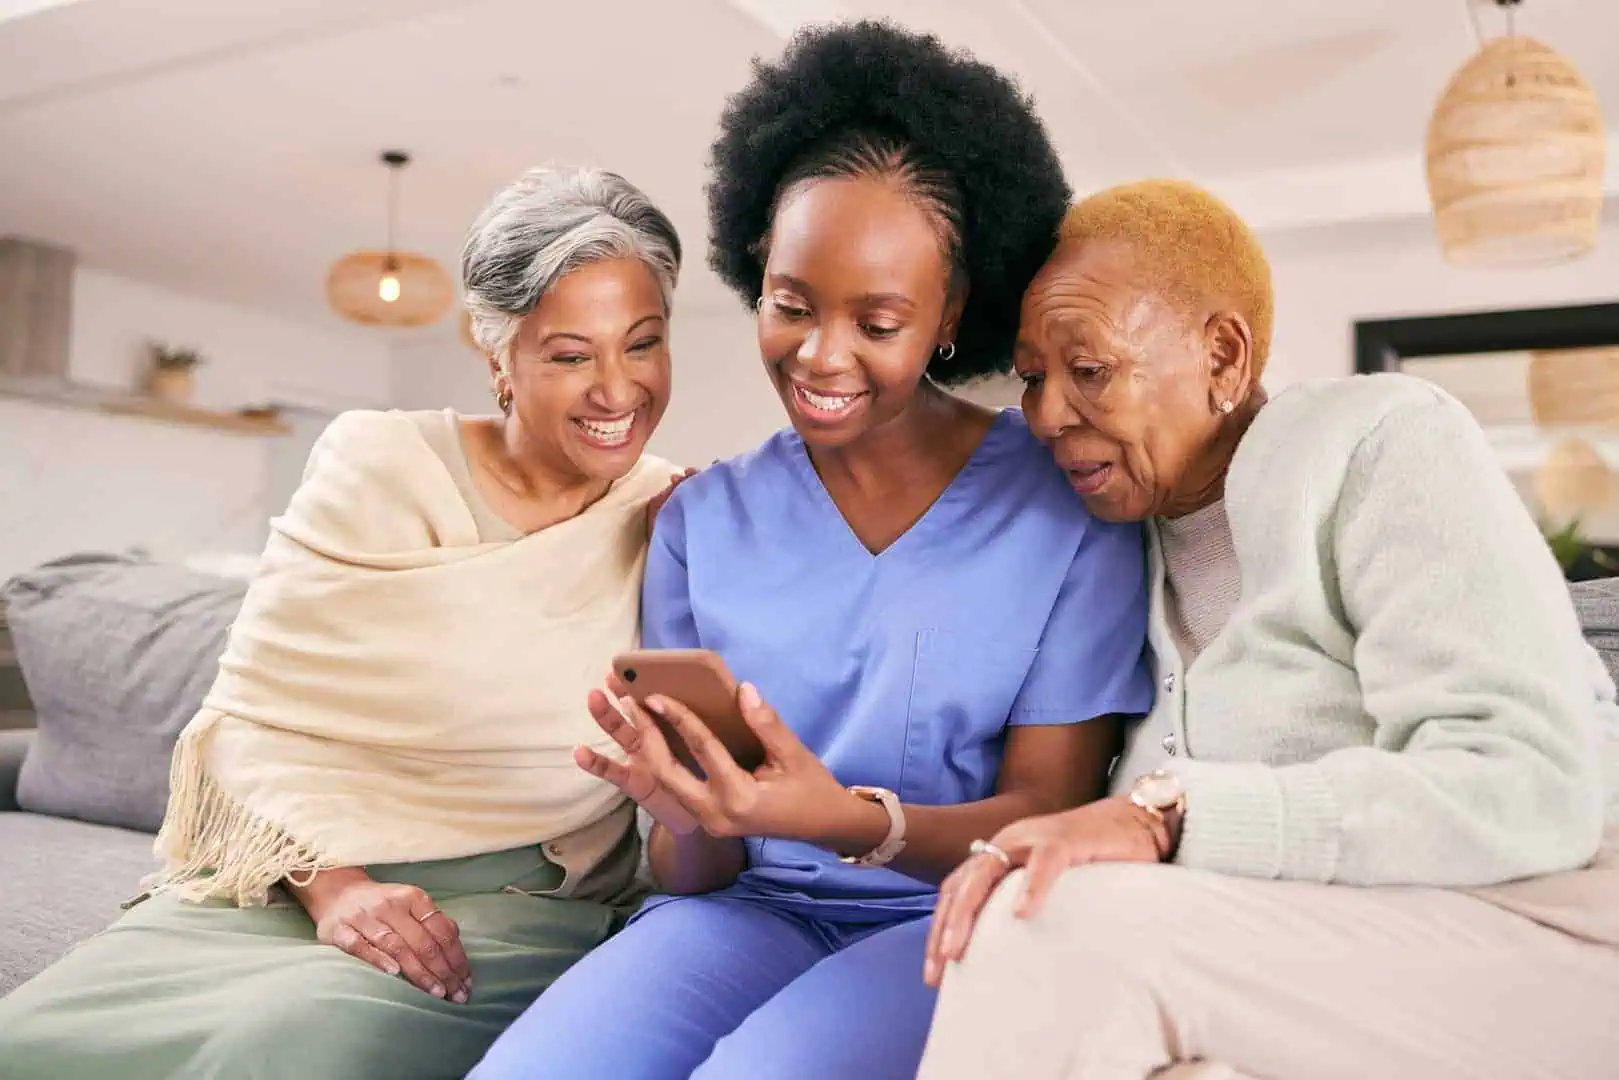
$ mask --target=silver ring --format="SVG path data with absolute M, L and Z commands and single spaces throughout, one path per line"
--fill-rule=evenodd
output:
M 444 913 L 440 910 L 435 908 L 435 909 L 421 916 L 417 917 L 417 922 L 424 923 L 434 917 Z
M 1005 851 L 991 842 L 976 838 L 970 845 L 970 855 L 988 854 L 1002 863 L 1005 868 L 1012 869 L 1012 859 Z

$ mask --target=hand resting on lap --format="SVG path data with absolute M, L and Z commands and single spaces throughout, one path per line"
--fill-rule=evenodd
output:
M 455 921 L 440 910 L 425 891 L 410 885 L 377 882 L 359 868 L 343 868 L 322 872 L 307 885 L 291 889 L 315 923 L 318 941 L 337 947 L 387 974 L 400 976 L 427 993 L 463 1005 L 473 989 L 470 968 Z
M 1027 867 L 1029 873 L 1015 913 L 1023 919 L 1035 915 L 1058 877 L 1071 868 L 1094 862 L 1128 861 L 1159 862 L 1174 845 L 1163 824 L 1125 797 L 1109 797 L 1062 813 L 1033 816 L 1013 823 L 996 834 L 989 846 L 1007 856 L 1005 861 L 988 849 L 965 860 L 943 881 L 927 946 L 924 977 L 929 986 L 939 987 L 946 965 L 963 958 L 979 914 L 1000 882 L 1017 867 Z

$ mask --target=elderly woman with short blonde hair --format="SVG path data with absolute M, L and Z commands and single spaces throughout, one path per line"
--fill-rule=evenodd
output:
M 461 267 L 474 336 L 488 357 L 494 415 L 360 410 L 337 417 L 313 448 L 303 481 L 271 534 L 211 689 L 176 749 L 168 814 L 156 844 L 166 866 L 123 919 L 0 1002 L 0 1072 L 9 1080 L 74 1080 L 451 1078 L 463 1076 L 499 1033 L 564 970 L 613 932 L 636 896 L 634 804 L 572 763 L 578 744 L 612 749 L 584 705 L 615 653 L 636 645 L 649 508 L 670 483 L 672 467 L 642 452 L 670 397 L 669 319 L 681 248 L 671 222 L 623 177 L 593 169 L 540 169 L 498 194 L 469 232 Z
M 1158 705 L 1132 729 L 1107 798 L 1069 812 L 1022 820 L 985 841 L 943 887 L 925 975 L 943 987 L 921 1079 L 1140 1080 L 1149 1077 L 1595 1078 L 1619 1071 L 1619 834 L 1604 831 L 1615 688 L 1583 637 L 1556 562 L 1470 414 L 1436 386 L 1399 374 L 1305 382 L 1269 399 L 1260 385 L 1273 322 L 1270 271 L 1255 237 L 1226 206 L 1191 185 L 1150 181 L 1104 191 L 1071 210 L 1057 250 L 1025 295 L 1016 361 L 1027 415 L 1092 513 L 1107 521 L 1148 521 Z

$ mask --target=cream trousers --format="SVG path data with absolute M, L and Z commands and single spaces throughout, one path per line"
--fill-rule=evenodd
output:
M 1368 889 L 1243 879 L 1160 865 L 1108 864 L 1076 868 L 1058 881 L 1039 915 L 1024 921 L 1011 914 L 1024 875 L 1011 876 L 986 906 L 965 958 L 946 975 L 919 1080 L 1248 1080 L 1535 1080 L 1595 1080 L 1619 1076 L 1619 950 L 1566 936 L 1466 894 L 1432 889 Z

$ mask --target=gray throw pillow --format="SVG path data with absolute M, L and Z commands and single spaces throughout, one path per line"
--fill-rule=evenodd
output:
M 167 800 L 170 760 L 177 735 L 198 709 L 217 672 L 217 664 L 247 584 L 137 557 L 95 554 L 70 556 L 19 574 L 0 589 L 20 667 L 37 715 L 38 734 L 23 764 L 16 799 L 24 810 L 153 832 L 160 826 Z

